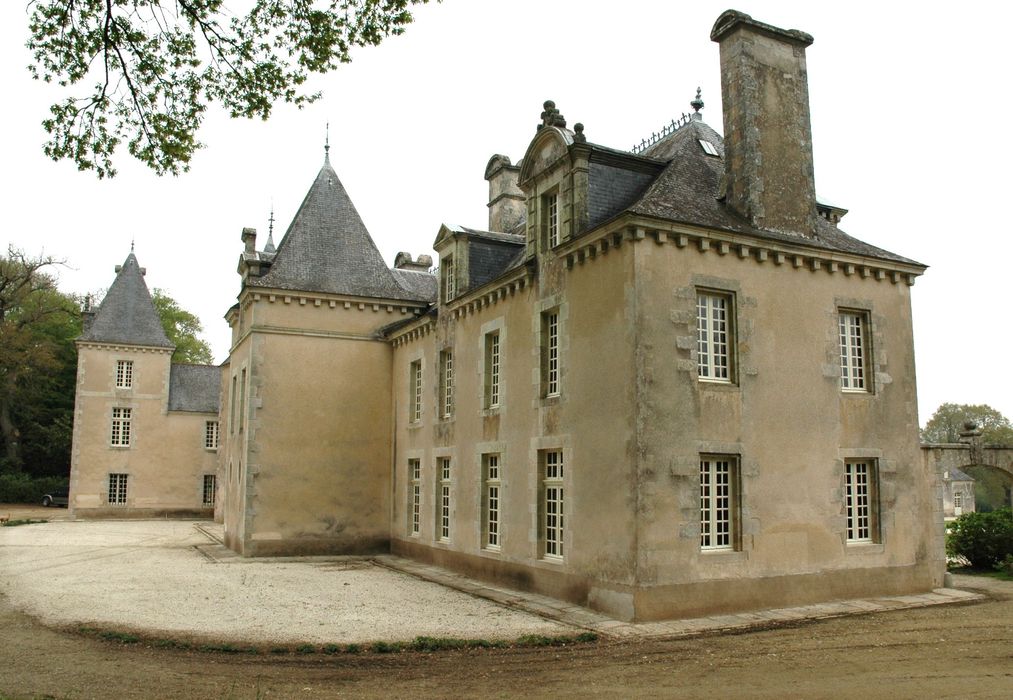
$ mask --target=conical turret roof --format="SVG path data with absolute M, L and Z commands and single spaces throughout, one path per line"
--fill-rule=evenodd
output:
M 87 341 L 127 344 L 170 348 L 174 347 L 165 334 L 135 255 L 131 252 L 118 271 L 114 281 L 100 305 L 92 322 L 79 339 Z
M 251 286 L 391 299 L 414 299 L 416 295 L 399 285 L 384 261 L 330 162 L 326 159 L 282 240 L 278 243 L 275 257 L 269 271 L 261 277 L 248 279 L 247 284 Z

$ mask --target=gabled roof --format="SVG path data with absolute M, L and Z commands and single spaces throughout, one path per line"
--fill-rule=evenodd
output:
M 79 340 L 170 348 L 174 347 L 165 334 L 143 277 L 143 273 L 132 251 L 117 271 L 117 275 L 89 326 L 80 336 Z
M 262 277 L 248 277 L 245 283 L 250 286 L 390 299 L 425 300 L 423 296 L 399 283 L 384 261 L 327 157 L 277 249 L 270 268 Z
M 958 468 L 952 467 L 947 470 L 949 474 L 948 480 L 952 482 L 974 482 L 975 479 Z
M 218 414 L 221 389 L 221 370 L 218 366 L 204 365 L 173 364 L 170 368 L 168 410 Z

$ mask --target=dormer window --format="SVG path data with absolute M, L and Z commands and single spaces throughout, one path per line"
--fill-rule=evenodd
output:
M 553 192 L 543 196 L 543 223 L 545 234 L 545 239 L 549 248 L 553 248 L 561 243 L 561 229 L 559 219 L 559 205 L 557 192 Z
M 456 296 L 456 282 L 454 272 L 454 264 L 453 255 L 449 255 L 441 260 L 441 281 L 443 293 L 443 300 L 446 304 Z

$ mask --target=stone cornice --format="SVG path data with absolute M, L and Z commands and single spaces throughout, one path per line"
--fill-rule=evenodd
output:
M 317 308 L 341 309 L 406 314 L 420 312 L 428 307 L 428 302 L 370 298 L 280 290 L 254 290 L 246 288 L 240 298 L 242 308 L 247 308 L 250 304 L 259 302 L 278 303 L 285 305 L 310 306 Z
M 733 257 L 761 264 L 769 262 L 776 266 L 836 274 L 851 275 L 913 285 L 915 278 L 924 272 L 925 267 L 920 265 L 880 259 L 853 253 L 809 247 L 802 242 L 798 245 L 741 234 L 659 220 L 633 215 L 624 215 L 612 221 L 610 225 L 566 242 L 558 248 L 559 257 L 564 258 L 569 269 L 593 260 L 611 249 L 649 239 L 659 245 L 673 244 L 678 248 L 695 248 L 701 252 Z
M 175 347 L 148 346 L 119 343 L 95 341 L 77 340 L 74 342 L 78 348 L 86 347 L 95 349 L 106 350 L 121 352 L 136 352 L 160 354 L 167 354 L 171 355 L 174 351 Z

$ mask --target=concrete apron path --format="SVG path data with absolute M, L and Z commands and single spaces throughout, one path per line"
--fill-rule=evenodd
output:
M 636 638 L 671 638 L 727 631 L 739 631 L 779 624 L 818 620 L 853 615 L 984 600 L 984 595 L 954 588 L 941 588 L 920 595 L 890 596 L 849 600 L 716 616 L 645 623 L 624 622 L 571 603 L 542 595 L 505 588 L 478 581 L 445 569 L 394 555 L 375 555 L 367 557 L 339 557 L 365 559 L 394 570 L 515 609 L 526 612 L 579 629 L 593 631 L 605 637 L 621 639 Z M 239 557 L 224 545 L 220 526 L 200 523 L 194 526 L 213 542 L 195 548 L 211 561 L 225 561 Z M 277 561 L 318 561 L 335 557 L 279 557 Z M 257 561 L 271 561 L 266 558 Z

